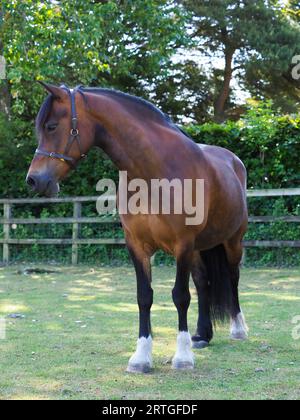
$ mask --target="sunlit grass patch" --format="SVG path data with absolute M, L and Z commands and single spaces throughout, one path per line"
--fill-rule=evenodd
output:
M 133 268 L 60 268 L 58 274 L 49 274 L 26 276 L 18 273 L 16 266 L 6 269 L 0 268 L 0 317 L 7 318 L 7 340 L 0 340 L 0 398 L 5 399 L 158 399 L 300 399 L 300 341 L 292 339 L 293 317 L 300 314 L 300 270 L 242 270 L 241 300 L 250 330 L 250 340 L 241 343 L 229 340 L 229 326 L 218 326 L 214 340 L 209 348 L 196 353 L 196 369 L 190 372 L 173 372 L 170 362 L 175 350 L 177 330 L 177 315 L 171 296 L 175 273 L 173 267 L 155 267 L 153 275 L 154 300 L 153 313 L 154 347 L 154 371 L 148 376 L 129 375 L 125 371 L 128 360 L 134 350 L 138 328 L 138 313 L 136 301 L 136 289 Z M 189 313 L 190 331 L 194 332 L 197 319 L 197 304 L 195 291 L 192 286 L 192 301 Z M 12 314 L 21 314 L 22 318 L 8 318 Z

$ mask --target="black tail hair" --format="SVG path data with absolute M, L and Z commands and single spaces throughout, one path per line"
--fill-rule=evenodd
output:
M 229 264 L 227 258 L 224 246 L 220 245 L 212 249 L 200 253 L 206 269 L 209 284 L 210 296 L 210 315 L 214 325 L 217 322 L 223 322 L 229 319 L 233 309 L 233 288 Z

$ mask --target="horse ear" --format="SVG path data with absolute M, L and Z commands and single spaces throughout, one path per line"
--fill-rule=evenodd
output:
M 57 99 L 62 100 L 67 97 L 67 92 L 63 89 L 60 87 L 50 84 L 46 83 L 42 81 L 38 81 L 38 83 L 42 85 L 45 89 L 48 92 L 52 95 Z

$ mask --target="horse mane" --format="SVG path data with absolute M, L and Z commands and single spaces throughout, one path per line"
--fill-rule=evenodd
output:
M 104 95 L 113 96 L 121 99 L 126 100 L 136 105 L 139 105 L 149 110 L 156 116 L 160 118 L 165 122 L 174 124 L 171 118 L 160 110 L 153 104 L 145 99 L 126 93 L 122 92 L 118 90 L 105 88 L 100 88 L 90 87 L 92 88 L 79 87 L 82 92 L 98 94 L 99 95 Z
M 88 87 L 79 86 L 75 88 L 82 96 L 87 104 L 87 101 L 84 93 L 92 93 L 98 95 L 105 95 L 110 96 L 124 100 L 130 102 L 134 105 L 140 106 L 149 111 L 153 116 L 177 131 L 179 131 L 186 136 L 190 138 L 188 134 L 186 133 L 179 127 L 174 123 L 170 116 L 169 116 L 163 112 L 152 103 L 142 98 L 126 93 L 113 89 L 104 88 Z M 42 128 L 50 113 L 54 98 L 50 93 L 42 105 L 36 119 L 36 128 L 38 132 Z

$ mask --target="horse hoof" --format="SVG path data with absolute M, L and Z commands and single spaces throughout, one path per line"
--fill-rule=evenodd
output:
M 174 359 L 172 363 L 172 368 L 176 370 L 190 370 L 194 369 L 194 362 L 190 361 L 183 361 Z
M 129 363 L 127 369 L 125 370 L 129 373 L 135 373 L 146 374 L 151 372 L 151 367 L 150 363 L 146 363 L 132 364 Z
M 192 344 L 192 348 L 197 349 L 203 349 L 208 347 L 209 346 L 209 342 L 202 340 L 200 341 L 193 341 Z
M 230 337 L 232 340 L 239 341 L 244 341 L 248 339 L 248 337 L 247 333 L 243 332 L 234 332 L 233 334 L 232 332 Z
M 249 329 L 246 323 L 245 318 L 242 312 L 240 312 L 236 317 L 231 320 L 231 327 L 230 331 L 231 335 L 230 336 L 232 340 L 234 340 L 243 341 L 248 339 L 248 333 Z

